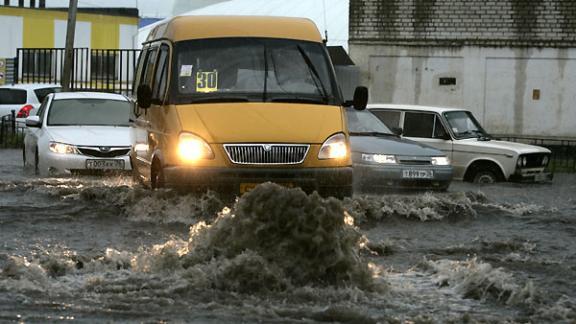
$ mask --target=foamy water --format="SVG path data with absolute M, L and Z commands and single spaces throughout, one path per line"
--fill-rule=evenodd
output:
M 0 244 L 0 322 L 49 322 L 53 321 L 118 322 L 327 322 L 375 323 L 396 322 L 528 322 L 571 323 L 576 321 L 576 196 L 576 176 L 566 175 L 548 186 L 503 184 L 480 187 L 456 182 L 448 193 L 395 194 L 360 196 L 339 201 L 265 183 L 235 202 L 224 201 L 211 191 L 202 195 L 183 195 L 170 190 L 152 191 L 132 184 L 127 178 L 35 178 L 22 172 L 17 161 L 19 151 L 1 151 L 0 160 L 8 160 L 0 168 Z

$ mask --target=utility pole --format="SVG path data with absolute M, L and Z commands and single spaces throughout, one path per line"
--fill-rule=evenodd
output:
M 75 31 L 76 22 L 77 6 L 78 0 L 70 0 L 69 5 L 66 39 L 65 50 L 64 64 L 61 81 L 61 85 L 64 91 L 69 91 L 70 89 L 71 78 L 73 62 Z

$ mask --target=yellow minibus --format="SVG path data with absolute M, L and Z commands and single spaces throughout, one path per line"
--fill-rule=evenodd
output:
M 352 172 L 349 139 L 343 105 L 366 106 L 367 90 L 361 87 L 356 90 L 354 102 L 344 103 L 322 36 L 313 22 L 303 18 L 243 16 L 183 16 L 173 18 L 155 27 L 143 45 L 135 75 L 136 103 L 134 111 L 134 142 L 131 158 L 135 178 L 153 187 L 182 187 L 201 190 L 231 191 L 240 195 L 260 183 L 271 181 L 288 187 L 297 186 L 308 192 L 317 191 L 324 196 L 346 197 L 352 194 Z

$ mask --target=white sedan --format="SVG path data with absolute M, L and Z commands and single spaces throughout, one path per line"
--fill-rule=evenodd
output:
M 26 119 L 27 130 L 24 140 L 24 151 L 23 155 L 25 167 L 32 168 L 38 173 L 42 174 L 97 173 L 103 171 L 114 171 L 131 170 L 131 166 L 129 156 L 131 148 L 131 140 L 129 118 L 132 104 L 124 95 L 91 92 L 61 93 L 50 94 L 40 107 L 37 114 Z

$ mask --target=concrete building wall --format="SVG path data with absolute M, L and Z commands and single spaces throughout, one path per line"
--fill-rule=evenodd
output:
M 365 45 L 351 47 L 351 55 L 356 64 L 361 67 L 361 76 L 360 83 L 368 86 L 370 91 L 370 102 L 433 105 L 453 107 L 464 107 L 471 110 L 490 132 L 498 134 L 505 134 L 576 137 L 576 83 L 576 49 L 521 49 L 465 47 L 459 49 L 447 48 L 427 48 Z
M 360 83 L 369 87 L 372 102 L 385 102 L 465 107 L 472 110 L 490 132 L 501 134 L 570 137 L 576 137 L 576 63 L 576 1 L 567 0 L 352 0 L 350 4 L 350 57 L 360 68 Z

